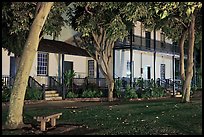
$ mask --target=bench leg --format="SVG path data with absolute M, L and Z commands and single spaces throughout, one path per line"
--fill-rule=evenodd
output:
M 42 120 L 41 123 L 41 131 L 45 131 L 46 127 L 46 121 Z
M 56 126 L 56 118 L 51 118 L 51 126 L 54 127 Z

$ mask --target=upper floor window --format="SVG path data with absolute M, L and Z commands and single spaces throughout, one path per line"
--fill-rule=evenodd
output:
M 148 31 L 145 31 L 146 44 L 146 48 L 150 49 L 151 35 L 152 34 Z
M 163 33 L 161 33 L 161 42 L 165 42 L 165 34 Z
M 37 58 L 37 75 L 42 75 L 47 76 L 48 74 L 48 53 L 40 52 L 39 51 Z
M 165 34 L 163 33 L 161 33 L 161 47 L 163 48 L 164 47 L 165 39 Z

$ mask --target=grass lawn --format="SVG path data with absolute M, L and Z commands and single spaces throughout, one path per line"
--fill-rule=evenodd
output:
M 202 135 L 202 100 L 194 100 L 190 103 L 180 103 L 180 99 L 176 99 L 170 98 L 170 99 L 138 101 L 130 102 L 123 102 L 101 103 L 101 105 L 90 106 L 78 108 L 67 108 L 61 107 L 53 109 L 48 107 L 44 108 L 30 107 L 26 107 L 24 113 L 25 123 L 30 123 L 36 122 L 32 120 L 33 116 L 56 112 L 62 112 L 63 114 L 60 119 L 57 120 L 57 124 L 65 124 L 82 125 L 88 129 L 93 129 L 92 132 L 82 133 L 80 134 L 104 135 L 161 135 L 165 134 L 172 135 Z M 2 115 L 2 124 L 4 124 L 7 113 L 8 113 L 6 108 L 3 108 Z M 14 131 L 3 131 L 3 134 L 20 134 L 18 129 Z

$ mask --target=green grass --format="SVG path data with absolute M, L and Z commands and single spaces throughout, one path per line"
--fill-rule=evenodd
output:
M 180 100 L 176 99 L 166 99 L 164 100 L 150 101 L 130 102 L 106 103 L 106 105 L 102 105 L 86 107 L 75 109 L 67 109 L 57 108 L 59 109 L 48 108 L 44 109 L 40 108 L 26 108 L 26 111 L 24 113 L 25 123 L 36 122 L 32 120 L 33 116 L 56 112 L 62 112 L 63 114 L 59 120 L 57 120 L 57 123 L 76 124 L 84 125 L 91 129 L 96 129 L 95 132 L 89 133 L 87 134 L 100 135 L 116 135 L 120 134 L 125 135 L 163 135 L 161 134 L 176 135 L 180 134 L 183 135 L 202 135 L 202 100 L 193 101 L 190 103 L 180 103 Z M 2 116 L 2 124 L 4 124 L 7 111 L 3 109 Z M 6 135 L 7 133 L 2 132 Z

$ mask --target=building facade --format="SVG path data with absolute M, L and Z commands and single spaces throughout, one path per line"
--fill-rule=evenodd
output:
M 114 77 L 116 78 L 120 77 L 121 78 L 129 78 L 132 82 L 136 78 L 143 78 L 144 80 L 148 80 L 152 79 L 154 80 L 161 79 L 165 79 L 174 80 L 178 78 L 179 66 L 179 47 L 170 40 L 166 38 L 164 33 L 161 30 L 157 31 L 149 31 L 143 28 L 141 22 L 136 22 L 134 27 L 132 31 L 132 35 L 130 35 L 122 41 L 118 41 L 115 46 L 114 55 Z
M 178 78 L 179 66 L 179 50 L 177 45 L 173 44 L 173 42 L 165 37 L 165 34 L 161 31 L 148 31 L 147 29 L 143 29 L 142 23 L 136 22 L 131 35 L 127 36 L 123 41 L 117 41 L 114 48 L 113 53 L 112 73 L 114 78 L 126 78 L 127 81 L 131 83 L 138 78 L 142 78 L 146 80 L 155 79 L 153 80 L 161 79 L 166 80 L 164 79 L 174 80 Z M 53 37 L 45 36 L 45 42 L 40 44 L 34 60 L 30 74 L 38 83 L 48 85 L 50 81 L 48 77 L 53 77 L 60 80 L 65 72 L 68 70 L 72 70 L 76 73 L 75 78 L 83 78 L 87 77 L 92 78 L 104 78 L 97 67 L 97 63 L 83 50 L 67 43 L 67 41 L 77 33 L 69 28 L 64 27 L 60 35 L 55 42 L 52 41 Z M 9 55 L 7 51 L 2 48 L 2 77 L 15 75 L 16 71 L 15 63 L 15 59 L 13 54 Z

